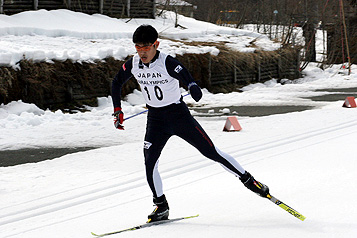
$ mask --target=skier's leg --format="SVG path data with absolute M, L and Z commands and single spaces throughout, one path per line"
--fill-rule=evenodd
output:
M 163 148 L 170 136 L 162 134 L 159 132 L 154 132 L 147 130 L 144 143 L 144 153 L 145 161 L 146 175 L 147 181 L 152 192 L 154 197 L 159 197 L 163 195 L 163 191 L 162 182 L 158 169 L 159 157 Z
M 220 163 L 225 169 L 232 173 L 236 176 L 240 178 L 241 182 L 249 189 L 259 195 L 266 198 L 269 193 L 269 187 L 255 180 L 253 176 L 248 172 L 230 155 L 221 151 L 216 147 L 214 146 L 212 142 L 204 131 L 199 125 L 195 125 L 195 129 L 200 133 L 191 133 L 188 135 L 184 133 L 180 136 L 191 144 L 195 147 L 205 156 L 215 161 Z M 201 135 L 201 138 L 198 136 Z
M 153 195 L 153 201 L 156 207 L 152 213 L 148 215 L 148 222 L 150 222 L 168 219 L 169 213 L 169 207 L 165 195 L 163 194 L 163 190 L 162 181 L 158 169 L 159 157 L 164 146 L 171 135 L 165 132 L 165 125 L 159 120 L 154 120 L 149 111 L 147 126 L 144 144 L 144 152 L 146 172 L 146 176 L 149 186 L 152 191 Z
M 199 150 L 202 154 L 208 158 L 213 160 L 219 163 L 227 170 L 232 173 L 236 176 L 240 178 L 241 182 L 249 189 L 254 192 L 263 197 L 266 197 L 269 193 L 269 187 L 255 180 L 253 176 L 242 167 L 238 162 L 238 161 L 228 154 L 221 151 L 215 146 L 207 134 L 197 121 L 189 114 L 186 114 L 185 119 L 176 121 L 176 127 L 175 134 L 182 138 Z M 178 131 L 177 128 L 181 128 Z
M 177 123 L 175 128 L 180 128 L 175 131 L 176 136 L 177 135 L 192 145 L 199 150 L 202 154 L 208 158 L 213 160 L 219 163 L 226 169 L 233 174 L 238 177 L 242 176 L 245 172 L 244 168 L 238 163 L 238 161 L 228 154 L 221 151 L 217 148 L 215 146 L 207 134 L 198 122 L 189 114 L 185 119 L 184 119 L 182 123 Z

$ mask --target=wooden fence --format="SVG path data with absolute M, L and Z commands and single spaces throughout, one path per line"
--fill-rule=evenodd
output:
M 254 61 L 250 67 L 248 66 L 248 62 L 239 62 L 239 56 L 235 59 L 231 65 L 226 65 L 224 71 L 216 70 L 218 67 L 222 67 L 222 62 L 214 60 L 212 56 L 209 57 L 209 81 L 212 86 L 231 83 L 242 85 L 249 83 L 256 82 L 262 82 L 269 80 L 273 78 L 278 79 L 286 78 L 293 79 L 300 77 L 299 67 L 300 63 L 300 59 L 298 51 L 296 51 L 295 54 L 289 57 L 289 61 L 284 55 L 285 52 L 280 52 L 277 54 L 269 57 L 265 56 L 260 56 L 259 53 L 256 56 L 258 59 Z
M 126 18 L 154 18 L 155 14 L 155 0 L 0 0 L 0 13 L 10 15 L 18 13 L 23 11 L 43 9 L 49 10 L 60 9 L 67 9 L 81 12 L 89 14 L 99 13 L 113 17 Z
M 62 107 L 66 108 L 66 104 L 72 103 L 77 104 L 81 101 L 91 99 L 95 101 L 96 97 L 102 97 L 110 95 L 112 79 L 118 71 L 124 61 L 115 60 L 112 58 L 108 58 L 103 61 L 99 61 L 95 63 L 74 63 L 69 60 L 62 62 L 57 61 L 53 63 L 40 62 L 36 63 L 24 60 L 20 62 L 21 70 L 15 70 L 10 67 L 0 67 L 0 104 L 18 100 L 22 100 L 29 103 L 34 103 L 44 109 L 49 108 L 53 109 Z M 192 54 L 178 55 L 175 57 L 186 66 L 196 81 L 199 81 L 200 86 L 208 89 L 213 92 L 222 92 L 223 87 L 226 91 L 233 91 L 240 87 L 250 83 L 263 82 L 273 78 L 280 79 L 284 78 L 293 79 L 300 77 L 299 66 L 299 49 L 283 49 L 275 52 L 243 53 L 226 52 L 227 55 L 221 54 L 217 56 L 213 56 L 209 54 Z M 138 85 L 135 80 L 130 80 L 124 86 L 122 90 L 123 96 L 132 92 Z
M 225 84 L 230 84 L 240 86 L 251 83 L 262 82 L 273 78 L 278 79 L 295 79 L 300 77 L 300 50 L 296 48 L 288 48 L 270 52 L 243 53 L 237 52 L 222 52 L 217 56 L 213 56 L 207 53 L 204 57 L 202 54 L 199 58 L 193 54 L 187 54 L 184 56 L 176 56 L 189 70 L 193 75 L 195 79 L 200 81 L 202 86 L 209 89 L 212 89 L 217 86 L 219 87 Z

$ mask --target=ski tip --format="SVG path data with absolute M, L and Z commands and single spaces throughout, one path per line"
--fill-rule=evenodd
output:
M 94 233 L 95 232 L 91 232 L 92 235 L 96 237 L 101 237 L 99 235 Z
M 295 216 L 300 220 L 303 221 L 307 218 L 306 217 L 299 213 L 299 216 Z
M 274 203 L 286 211 L 300 220 L 303 221 L 307 218 L 300 213 L 286 204 L 279 200 L 273 196 L 269 194 L 268 193 L 267 197 L 270 201 Z

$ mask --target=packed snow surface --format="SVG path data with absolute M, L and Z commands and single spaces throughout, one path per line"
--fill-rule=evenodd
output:
M 197 218 L 111 236 L 114 237 L 173 237 L 215 237 L 316 238 L 348 238 L 357 236 L 357 209 L 355 202 L 357 193 L 354 184 L 357 178 L 357 157 L 355 148 L 357 131 L 357 108 L 342 108 L 343 101 L 327 102 L 313 102 L 308 97 L 332 93 L 318 89 L 357 88 L 357 67 L 353 65 L 352 74 L 348 75 L 338 65 L 323 71 L 311 63 L 304 73 L 304 78 L 283 85 L 274 80 L 244 87 L 242 93 L 212 94 L 205 90 L 201 101 L 196 103 L 188 95 L 184 100 L 191 105 L 193 116 L 197 107 L 213 108 L 246 105 L 309 105 L 315 108 L 307 111 L 259 117 L 240 117 L 238 112 L 238 118 L 243 130 L 238 132 L 222 132 L 226 116 L 196 117 L 218 148 L 232 155 L 259 180 L 269 186 L 272 194 L 306 216 L 306 220 L 302 222 L 267 200 L 259 197 L 248 190 L 233 176 L 217 164 L 205 158 L 193 147 L 176 137 L 170 139 L 161 156 L 160 169 L 170 207 L 170 218 L 200 214 Z M 22 148 L 59 147 L 61 148 L 94 146 L 98 149 L 66 155 L 52 160 L 0 168 L 0 237 L 36 238 L 43 237 L 90 238 L 92 231 L 98 233 L 113 231 L 144 223 L 147 215 L 153 210 L 151 193 L 145 179 L 142 147 L 145 130 L 145 114 L 126 120 L 124 132 L 113 128 L 111 97 L 98 98 L 99 106 L 82 113 L 68 114 L 58 111 L 43 110 L 34 105 L 18 101 L 0 106 L 0 150 L 14 150 Z M 64 10 L 27 12 L 11 16 L 0 16 L 0 59 L 4 64 L 15 65 L 20 56 L 48 60 L 68 57 L 74 60 L 84 60 L 101 58 L 99 52 L 120 57 L 135 50 L 122 46 L 131 44 L 130 35 L 139 24 L 148 23 L 155 25 L 162 34 L 180 39 L 196 34 L 205 39 L 221 34 L 234 38 L 239 36 L 254 37 L 256 33 L 245 33 L 232 29 L 220 28 L 210 24 L 201 27 L 201 34 L 191 28 L 192 19 L 183 18 L 181 25 L 187 26 L 188 30 L 176 30 L 163 25 L 169 19 L 145 20 L 132 20 L 125 26 L 124 21 L 97 15 L 90 16 Z M 125 117 L 143 111 L 144 104 L 139 91 L 135 91 L 123 100 Z M 162 50 L 171 53 L 201 49 L 197 48 L 174 47 L 169 40 L 162 40 Z M 88 24 L 80 24 L 84 18 Z

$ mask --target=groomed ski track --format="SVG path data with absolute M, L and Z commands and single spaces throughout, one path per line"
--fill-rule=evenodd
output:
M 147 200 L 150 195 L 145 178 L 143 169 L 137 169 L 121 176 L 119 170 L 117 176 L 107 177 L 88 184 L 82 185 L 23 202 L 0 208 L 0 230 L 6 231 L 1 237 L 20 236 L 27 232 L 65 222 L 80 220 L 84 217 L 96 217 L 98 213 L 123 206 L 134 206 L 135 202 Z M 312 127 L 290 133 L 277 134 L 273 133 L 268 137 L 260 137 L 242 142 L 238 134 L 228 133 L 221 135 L 235 137 L 236 141 L 226 145 L 217 147 L 233 156 L 248 170 L 254 170 L 254 166 L 247 166 L 265 160 L 272 160 L 272 164 L 274 157 L 305 149 L 312 146 L 343 137 L 357 132 L 357 119 L 346 118 L 338 121 L 316 124 Z M 176 153 L 172 157 L 169 150 L 164 152 L 160 163 L 160 169 L 164 184 L 165 191 L 169 192 L 221 174 L 227 173 L 215 163 L 205 158 L 194 150 L 184 157 Z M 249 201 L 243 201 L 237 196 L 235 200 L 249 207 Z M 185 213 L 197 213 L 197 211 L 186 210 Z M 145 217 L 138 217 L 137 222 L 145 219 Z M 21 223 L 32 224 L 30 229 L 28 225 L 23 226 Z M 309 114 L 308 110 L 299 114 Z M 223 122 L 224 118 L 218 118 L 218 121 Z M 166 161 L 168 156 L 174 159 Z M 213 138 L 214 143 L 220 139 Z M 121 149 L 125 149 L 125 145 L 121 145 Z M 88 227 L 88 235 L 92 228 Z M 259 179 L 259 173 L 254 175 Z M 91 207 L 91 209 L 82 209 L 85 207 Z M 287 214 L 285 219 L 291 219 Z M 46 219 L 51 217 L 56 217 L 56 219 Z M 302 199 L 297 196 L 295 200 Z M 81 152 L 76 154 L 81 157 Z M 184 147 L 190 146 L 184 143 Z M 274 187 L 270 188 L 274 193 Z M 271 210 L 277 209 L 272 206 Z M 206 188 L 209 189 L 209 183 Z M 296 209 L 303 211 L 297 207 Z M 87 237 L 85 233 L 83 237 Z

